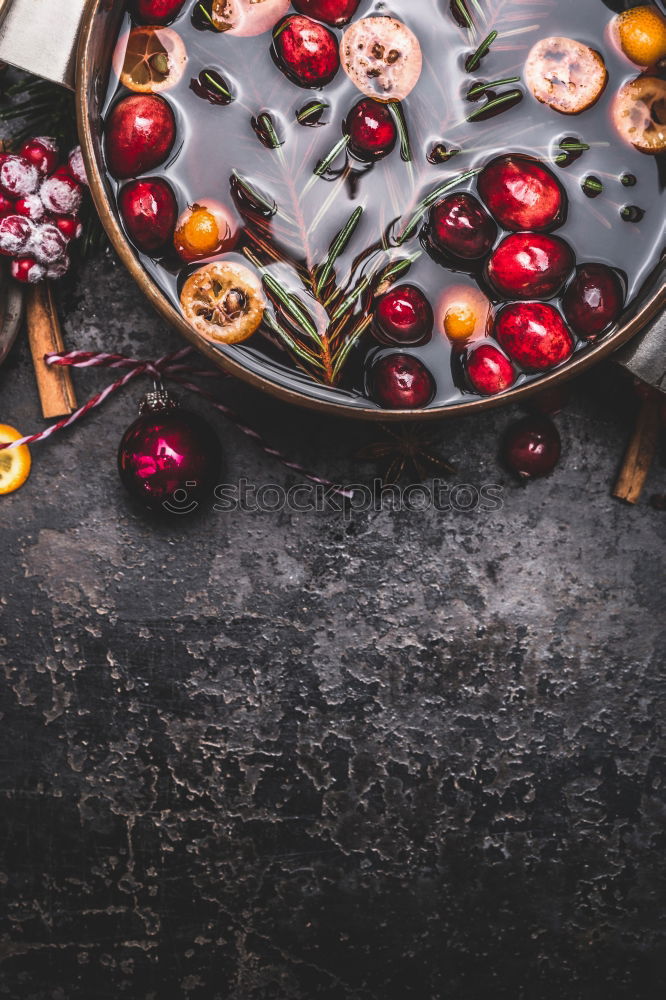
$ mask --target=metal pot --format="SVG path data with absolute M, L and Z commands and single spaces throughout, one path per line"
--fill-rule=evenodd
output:
M 198 335 L 169 302 L 142 267 L 117 218 L 111 194 L 105 178 L 101 145 L 100 108 L 107 89 L 112 53 L 124 5 L 116 0 L 0 0 L 0 59 L 76 89 L 79 133 L 93 198 L 103 224 L 119 256 L 155 308 L 186 339 L 221 368 L 269 394 L 298 405 L 342 416 L 382 421 L 422 420 L 464 415 L 514 401 L 574 377 L 606 357 L 647 327 L 666 305 L 663 260 L 641 292 L 625 312 L 618 329 L 599 344 L 576 357 L 563 368 L 530 385 L 521 386 L 498 398 L 476 399 L 446 407 L 392 413 L 368 406 L 366 401 L 304 380 L 299 391 L 281 382 L 267 365 L 235 348 L 217 348 Z

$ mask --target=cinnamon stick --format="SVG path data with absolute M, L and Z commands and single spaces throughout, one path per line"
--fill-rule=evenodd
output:
M 47 366 L 44 361 L 44 354 L 64 351 L 64 343 L 50 283 L 43 281 L 28 288 L 26 304 L 27 325 L 29 340 L 43 415 L 47 419 L 69 415 L 76 409 L 77 404 L 69 370 L 63 367 Z
M 645 395 L 632 437 L 626 452 L 621 470 L 612 495 L 616 498 L 634 505 L 639 499 L 645 485 L 657 449 L 660 426 L 660 412 L 662 403 L 659 392 L 651 391 Z

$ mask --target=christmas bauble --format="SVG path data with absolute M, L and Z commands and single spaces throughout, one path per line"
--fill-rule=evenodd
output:
M 149 509 L 177 513 L 191 513 L 211 496 L 221 465 L 221 449 L 217 436 L 211 426 L 202 418 L 196 414 L 181 408 L 173 398 L 163 391 L 147 395 L 141 405 L 141 415 L 126 431 L 119 446 L 118 465 L 121 480 L 131 495 Z

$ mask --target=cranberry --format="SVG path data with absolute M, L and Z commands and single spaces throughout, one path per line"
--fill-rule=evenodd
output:
M 293 0 L 293 6 L 300 13 L 324 22 L 334 27 L 340 27 L 350 22 L 359 7 L 360 0 Z
M 525 230 L 544 231 L 556 228 L 563 223 L 566 211 L 566 196 L 552 172 L 534 160 L 526 157 L 508 155 L 496 159 L 487 165 L 479 176 L 478 187 L 480 195 L 492 214 L 505 229 L 516 231 Z
M 573 280 L 566 292 L 563 303 L 563 311 L 568 322 L 576 334 L 586 340 L 594 340 L 608 327 L 618 319 L 624 303 L 624 291 L 618 274 L 612 269 L 602 264 L 586 264 L 579 267 Z
M 175 19 L 184 4 L 184 0 L 134 0 L 133 6 L 136 18 L 143 24 L 152 25 L 161 25 L 166 24 Z
M 34 225 L 27 217 L 16 214 L 6 215 L 0 219 L 0 254 L 8 256 L 14 256 L 23 252 L 27 247 L 35 229 Z
M 55 139 L 48 137 L 36 137 L 26 141 L 17 152 L 35 167 L 41 175 L 47 176 L 54 172 L 59 163 L 59 149 Z
M 83 227 L 79 219 L 76 215 L 56 215 L 51 217 L 52 224 L 56 226 L 68 242 L 81 236 Z
M 18 215 L 23 215 L 34 222 L 38 222 L 42 220 L 45 214 L 45 209 L 42 200 L 38 194 L 31 194 L 18 199 L 15 203 L 14 210 Z
M 447 196 L 432 207 L 430 215 L 429 230 L 431 241 L 439 251 L 467 260 L 475 260 L 484 256 L 491 248 L 497 236 L 497 227 L 493 221 L 475 197 L 467 192 Z
M 84 186 L 88 186 L 88 181 L 81 147 L 77 146 L 70 151 L 68 158 L 68 168 L 70 173 L 77 182 Z
M 123 220 L 131 239 L 141 251 L 148 253 L 156 252 L 172 239 L 178 215 L 176 199 L 171 186 L 164 180 L 159 178 L 131 181 L 123 187 L 119 195 L 119 207 Z
M 37 283 L 43 279 L 47 273 L 46 268 L 41 264 L 32 256 L 28 256 L 12 260 L 11 265 L 11 274 L 14 279 L 22 283 L 33 284 Z
M 388 291 L 378 302 L 375 313 L 375 331 L 378 338 L 384 343 L 407 345 L 422 344 L 431 338 L 434 322 L 434 315 L 431 305 L 421 290 L 411 284 L 403 284 Z
M 381 406 L 388 409 L 401 410 L 424 408 L 433 398 L 435 391 L 434 379 L 426 367 L 416 357 L 398 353 L 385 356 L 375 363 L 370 374 L 371 397 Z
M 67 245 L 67 240 L 60 230 L 51 223 L 46 223 L 36 227 L 29 246 L 38 262 L 47 266 L 55 263 L 64 257 Z
M 280 67 L 291 80 L 300 86 L 313 88 L 325 86 L 333 80 L 340 66 L 339 45 L 335 35 L 326 26 L 299 15 L 290 15 L 274 31 L 274 49 Z
M 500 313 L 496 321 L 495 335 L 500 344 L 512 359 L 523 368 L 529 371 L 544 371 L 556 366 L 567 360 L 573 353 L 574 344 L 573 339 L 560 314 L 554 307 L 546 303 L 530 302 L 532 303 L 516 303 L 505 307 Z
M 508 468 L 522 479 L 526 480 L 547 475 L 556 467 L 561 455 L 561 439 L 557 429 L 551 420 L 543 416 L 528 416 L 510 426 L 505 435 L 502 446 L 502 458 Z
M 509 235 L 497 247 L 488 261 L 487 278 L 499 294 L 507 298 L 522 299 L 551 298 L 561 290 L 574 265 L 574 256 L 570 246 L 558 237 L 544 234 L 519 233 Z
M 364 98 L 358 102 L 348 115 L 343 127 L 350 140 L 349 147 L 353 154 L 363 160 L 381 159 L 393 151 L 397 140 L 397 127 L 387 104 L 382 104 L 370 98 Z
M 514 384 L 516 376 L 513 366 L 507 358 L 498 348 L 491 344 L 484 343 L 470 349 L 465 360 L 465 369 L 470 384 L 475 391 L 482 395 L 495 395 L 505 391 Z
M 164 99 L 156 95 L 132 95 L 121 100 L 112 110 L 106 124 L 106 157 L 110 172 L 116 179 L 125 179 L 147 171 L 161 164 L 172 150 L 176 132 L 175 119 L 172 109 Z
M 40 175 L 36 167 L 21 156 L 9 155 L 4 157 L 0 165 L 0 187 L 5 195 L 11 198 L 18 198 L 35 192 L 39 188 Z
M 71 175 L 66 168 L 59 168 L 54 174 L 42 183 L 39 194 L 46 209 L 50 212 L 57 214 L 72 214 L 78 211 L 81 204 L 83 191 L 81 186 Z
M 0 192 L 0 216 L 2 216 L 9 213 L 13 213 L 15 209 L 14 206 L 14 201 L 6 196 L 4 193 Z M 23 212 L 18 214 L 24 214 Z

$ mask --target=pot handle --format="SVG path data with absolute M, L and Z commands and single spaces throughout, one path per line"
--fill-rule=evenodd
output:
M 73 89 L 75 85 L 76 51 L 79 30 L 87 0 L 0 0 L 0 60 L 27 71 L 35 75 Z

